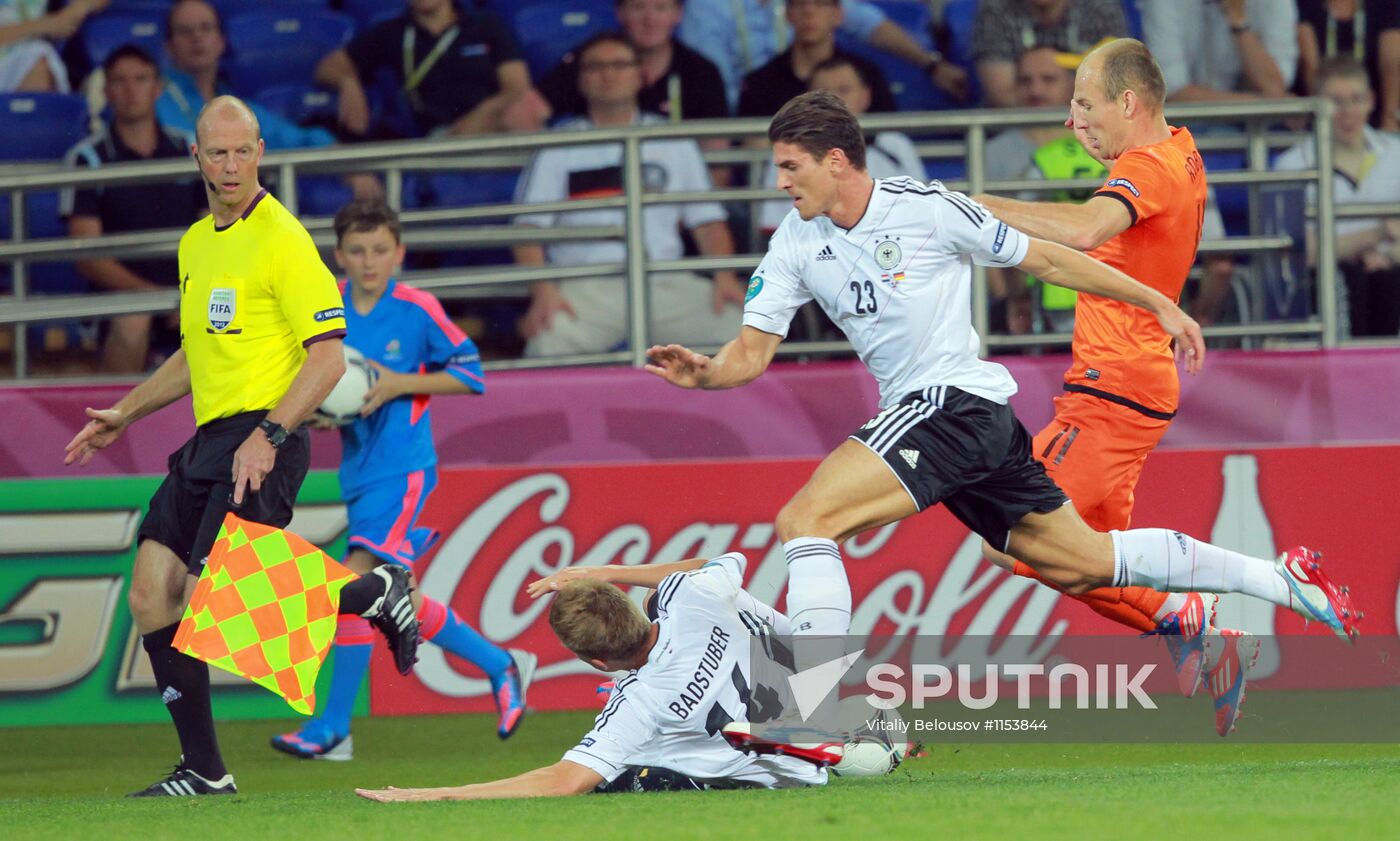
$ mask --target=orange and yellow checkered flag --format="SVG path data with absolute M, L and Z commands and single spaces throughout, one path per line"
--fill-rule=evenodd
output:
M 315 680 L 336 633 L 340 589 L 358 576 L 304 539 L 283 529 L 249 522 L 228 513 L 173 641 L 173 648 L 225 670 L 243 676 L 283 697 L 298 712 L 310 716 L 315 708 Z

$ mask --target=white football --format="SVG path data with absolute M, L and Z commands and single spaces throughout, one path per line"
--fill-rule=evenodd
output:
M 869 777 L 889 774 L 898 767 L 908 753 L 910 745 L 902 717 L 894 709 L 871 714 L 870 719 L 879 726 L 874 728 L 864 727 L 853 733 L 845 745 L 843 759 L 829 770 L 837 775 L 847 777 Z
M 340 380 L 319 406 L 318 413 L 337 425 L 348 425 L 359 418 L 359 410 L 363 407 L 366 395 L 377 379 L 377 375 L 362 353 L 347 344 L 342 343 L 346 365 L 346 369 Z

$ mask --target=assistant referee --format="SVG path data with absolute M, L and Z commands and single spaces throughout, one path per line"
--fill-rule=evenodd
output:
M 298 426 L 338 382 L 345 368 L 341 339 L 346 333 L 342 298 L 304 226 L 259 184 L 258 169 L 264 150 L 257 119 L 242 101 L 227 95 L 213 99 L 200 111 L 192 152 L 204 178 L 210 213 L 185 232 L 178 249 L 181 349 L 110 409 L 86 409 L 89 421 L 68 445 L 64 464 L 86 464 L 98 450 L 118 439 L 128 425 L 192 392 L 197 433 L 168 459 L 169 473 L 153 496 L 138 534 L 138 547 L 128 598 L 162 698 L 174 722 L 184 756 L 172 773 L 134 796 L 183 796 L 237 792 L 224 764 L 215 734 L 207 664 L 172 648 L 175 632 L 224 518 L 230 510 L 251 521 L 284 528 L 309 465 L 309 434 Z M 366 614 L 388 637 L 401 671 L 412 666 L 418 622 L 400 603 L 408 598 L 408 579 L 390 574 L 365 576 L 342 590 L 342 611 Z

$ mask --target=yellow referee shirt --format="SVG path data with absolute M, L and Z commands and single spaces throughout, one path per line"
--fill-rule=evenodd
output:
M 245 412 L 273 408 L 282 398 L 306 359 L 306 347 L 318 340 L 345 336 L 344 304 L 333 276 L 322 261 L 306 229 L 274 197 L 262 191 L 239 220 L 224 228 L 217 227 L 211 215 L 195 223 L 181 239 L 178 254 L 181 296 L 180 317 L 182 347 L 189 363 L 196 425 Z

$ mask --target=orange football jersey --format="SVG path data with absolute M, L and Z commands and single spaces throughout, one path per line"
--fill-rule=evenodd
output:
M 1131 226 L 1089 253 L 1177 302 L 1199 246 L 1207 193 L 1204 164 L 1188 129 L 1172 127 L 1170 139 L 1128 151 L 1113 164 L 1106 182 L 1096 194 L 1124 202 L 1132 218 Z M 1171 340 L 1151 313 L 1132 305 L 1089 294 L 1079 294 L 1076 306 L 1072 366 L 1064 378 L 1069 390 L 1114 396 L 1148 410 L 1154 416 L 1168 416 L 1176 410 L 1179 387 Z

